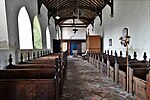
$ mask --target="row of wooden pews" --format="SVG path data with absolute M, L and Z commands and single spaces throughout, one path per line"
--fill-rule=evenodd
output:
M 9 64 L 6 69 L 2 70 L 0 70 L 0 96 L 1 100 L 60 100 L 62 92 L 62 90 L 64 79 L 65 71 L 67 64 L 67 51 L 63 53 L 54 54 L 50 54 L 36 58 L 27 61 L 23 61 L 23 56 L 21 53 L 21 62 L 18 64 L 13 65 L 12 62 L 12 57 L 10 54 L 9 61 L 10 64 Z
M 141 61 L 137 60 L 137 55 L 135 51 L 134 53 L 134 57 L 132 60 L 130 54 L 128 58 L 129 63 L 128 66 L 129 66 L 127 70 L 127 60 L 126 57 L 122 57 L 122 53 L 120 50 L 120 56 L 118 56 L 115 50 L 115 54 L 113 57 L 113 53 L 112 50 L 110 56 L 109 54 L 109 50 L 106 55 L 106 50 L 105 53 L 88 52 L 87 60 L 94 65 L 99 68 L 101 72 L 105 74 L 115 82 L 117 83 L 126 91 L 131 95 L 135 97 L 138 100 L 150 100 L 150 73 L 148 69 L 149 69 L 150 65 L 150 60 L 149 62 L 146 60 L 147 58 L 145 51 L 143 57 L 144 59 Z M 127 77 L 127 72 L 128 70 L 128 75 Z

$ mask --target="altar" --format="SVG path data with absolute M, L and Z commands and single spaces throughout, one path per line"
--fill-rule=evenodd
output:
M 79 51 L 75 50 L 72 50 L 73 56 L 73 57 L 77 57 L 77 52 Z

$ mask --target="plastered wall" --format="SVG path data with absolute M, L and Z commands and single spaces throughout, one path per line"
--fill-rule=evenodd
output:
M 0 7 L 3 8 L 1 10 L 4 12 L 0 14 L 0 20 L 7 19 L 2 23 L 1 22 L 0 26 L 4 26 L 3 30 L 4 28 L 3 34 L 4 32 L 7 33 L 8 31 L 8 34 L 6 34 L 8 38 L 9 44 L 8 42 L 9 48 L 10 49 L 0 49 L 0 67 L 1 69 L 5 68 L 8 64 L 9 54 L 12 54 L 14 64 L 19 61 L 19 57 L 18 55 L 20 51 L 19 48 L 19 38 L 18 33 L 19 35 L 18 24 L 18 14 L 21 8 L 21 7 L 25 6 L 29 15 L 31 23 L 33 23 L 33 20 L 36 14 L 37 15 L 38 15 L 39 19 L 41 26 L 42 35 L 42 39 L 43 49 L 47 49 L 46 46 L 46 28 L 48 25 L 47 8 L 44 8 L 46 7 L 42 5 L 40 11 L 41 9 L 41 13 L 39 16 L 38 13 L 38 11 L 37 0 L 1 0 L 0 2 L 2 2 Z M 52 24 L 51 22 L 49 28 L 51 31 L 51 40 L 56 37 L 55 32 L 56 34 L 55 28 L 54 30 L 55 23 L 53 18 Z M 5 17 L 1 17 L 2 16 L 6 16 L 6 18 Z
M 0 9 L 4 11 L 4 13 L 1 13 L 1 16 L 6 16 L 6 21 L 1 24 L 3 25 L 0 25 L 4 27 L 6 34 L 7 32 L 9 33 L 5 35 L 8 35 L 8 39 L 9 43 L 8 42 L 9 48 L 10 49 L 0 49 L 0 67 L 1 69 L 5 68 L 8 64 L 9 54 L 12 54 L 13 58 L 13 63 L 15 63 L 16 59 L 16 55 L 19 47 L 18 30 L 18 14 L 21 7 L 24 6 L 26 7 L 29 14 L 29 16 L 31 20 L 32 21 L 34 17 L 35 14 L 37 14 L 37 4 L 36 0 L 31 0 L 33 1 L 29 0 L 2 0 L 0 1 L 4 3 L 2 4 L 4 4 L 2 9 Z
M 119 38 L 122 34 L 122 32 L 123 28 L 127 27 L 129 30 L 129 34 L 131 37 L 129 48 L 129 54 L 133 56 L 133 52 L 136 51 L 138 56 L 138 59 L 143 59 L 143 53 L 146 52 L 149 59 L 150 57 L 150 18 L 150 1 L 148 0 L 124 0 L 118 1 L 120 0 L 115 0 L 114 5 L 114 17 L 112 18 L 107 14 L 111 14 L 110 13 L 108 5 L 103 11 L 103 17 L 104 25 L 103 23 L 104 29 L 104 48 L 105 50 L 110 49 L 115 50 L 119 53 L 120 50 L 124 51 L 123 53 L 125 57 L 125 48 L 122 46 L 120 44 Z M 108 46 L 108 39 L 111 38 L 112 38 L 113 42 L 112 46 Z
M 114 0 L 114 16 L 112 17 L 110 17 L 110 8 L 108 5 L 104 8 L 102 12 L 103 22 L 102 26 L 99 26 L 98 20 L 96 17 L 95 21 L 94 25 L 95 25 L 94 31 L 92 31 L 92 27 L 90 25 L 87 29 L 89 28 L 91 34 L 100 34 L 103 36 L 104 40 L 104 50 L 110 50 L 117 51 L 118 54 L 118 56 L 120 51 L 123 51 L 123 56 L 125 56 L 126 48 L 121 45 L 120 42 L 119 38 L 122 36 L 122 32 L 123 28 L 127 27 L 129 30 L 129 34 L 131 37 L 129 47 L 129 53 L 133 58 L 133 52 L 136 51 L 137 53 L 138 59 L 143 59 L 143 55 L 145 51 L 146 52 L 149 59 L 150 57 L 150 1 L 148 0 Z M 112 46 L 109 46 L 109 39 L 112 39 Z M 100 29 L 99 30 L 95 27 L 100 27 Z
M 74 28 L 73 27 L 67 28 L 69 27 L 65 27 L 63 28 L 62 29 L 63 35 L 63 39 L 86 39 L 86 28 L 75 28 L 79 30 L 74 34 L 73 30 Z

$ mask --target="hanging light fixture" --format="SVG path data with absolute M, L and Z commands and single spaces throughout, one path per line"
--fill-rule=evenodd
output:
M 60 19 L 60 16 L 57 15 L 55 18 L 58 19 Z
M 57 1 L 57 13 L 55 17 L 57 20 L 60 19 L 60 16 L 58 16 L 58 0 Z
M 75 28 L 76 29 L 73 29 L 74 34 L 79 30 Z
M 74 34 L 79 30 L 75 28 L 71 31 L 75 32 L 74 33 Z M 73 19 L 73 26 L 75 27 L 75 19 Z

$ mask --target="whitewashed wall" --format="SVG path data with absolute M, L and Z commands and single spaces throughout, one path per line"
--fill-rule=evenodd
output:
M 62 28 L 63 37 L 62 35 L 63 39 L 72 40 L 79 40 L 84 39 L 82 40 L 86 39 L 86 35 L 87 31 L 86 33 L 86 28 L 80 28 L 82 27 L 78 28 L 75 29 L 79 29 L 78 30 L 74 35 L 73 29 L 75 28 L 72 27 L 66 27 Z M 82 45 L 81 49 L 82 49 L 81 53 L 84 53 L 86 50 L 86 46 L 84 42 L 80 44 Z M 65 45 L 64 44 L 64 46 L 65 46 Z
M 82 50 L 81 52 L 84 53 L 86 52 L 86 43 L 83 42 L 82 44 L 81 42 Z
M 21 7 L 24 6 L 26 7 L 30 17 L 31 21 L 32 21 L 34 17 L 37 13 L 37 1 L 35 0 L 30 1 L 32 0 L 1 0 L 0 3 L 1 1 L 0 5 L 1 4 L 0 8 L 1 8 L 0 10 L 4 11 L 4 12 L 0 14 L 0 16 L 7 16 L 5 17 L 7 18 L 2 21 L 1 22 L 0 27 L 5 27 L 4 30 L 7 34 L 8 31 L 8 33 L 9 49 L 0 49 L 0 68 L 3 69 L 7 64 L 8 66 L 8 62 L 9 54 L 12 54 L 13 58 L 13 63 L 15 63 L 16 59 L 16 55 L 18 51 L 19 45 L 18 27 L 18 14 Z M 0 20 L 2 20 L 1 17 Z M 6 29 L 7 27 L 7 31 Z
M 63 29 L 62 27 L 63 39 L 71 39 L 69 38 L 74 39 L 86 39 L 86 28 L 75 28 L 79 30 L 74 34 L 75 33 L 71 30 L 75 29 L 71 27 L 64 27 Z
M 58 39 L 62 38 L 61 37 L 61 32 L 60 27 L 55 25 L 55 20 L 52 16 L 49 20 L 49 25 L 48 22 L 48 15 L 47 17 L 48 13 L 48 9 L 45 7 L 46 6 L 42 4 L 41 9 L 41 15 L 39 16 L 42 32 L 42 37 L 43 49 L 47 49 L 46 44 L 46 31 L 47 25 L 49 27 L 50 37 L 51 44 L 50 42 L 51 46 L 51 52 L 53 52 L 53 39 L 57 39 L 57 32 L 58 34 Z
M 19 45 L 18 42 L 19 44 L 18 37 L 19 39 L 18 34 L 18 15 L 19 11 L 22 6 L 25 6 L 29 15 L 31 22 L 32 22 L 35 15 L 38 14 L 37 10 L 38 12 L 37 5 L 37 1 L 35 0 L 30 1 L 32 0 L 18 0 L 20 1 L 16 0 L 5 0 L 6 2 L 7 7 L 6 5 L 6 11 L 8 26 L 9 39 L 11 47 L 14 47 L 15 44 L 17 49 L 19 46 Z M 17 46 L 18 46 L 17 48 L 16 45 Z M 11 48 L 13 49 L 15 48 Z
M 38 12 L 37 0 L 1 0 L 0 2 L 0 6 L 1 10 L 0 19 L 1 23 L 0 24 L 0 31 L 2 27 L 3 29 L 3 33 L 5 33 L 9 32 L 8 33 L 9 49 L 0 49 L 0 68 L 6 68 L 4 67 L 8 65 L 8 62 L 9 54 L 12 54 L 13 60 L 14 65 L 18 60 L 19 46 L 19 38 L 18 33 L 19 35 L 18 24 L 18 14 L 21 7 L 25 6 L 29 15 L 31 23 L 32 23 L 35 16 L 36 14 L 37 16 Z M 40 11 L 41 9 L 41 15 L 38 15 L 41 26 L 43 37 L 42 35 L 43 45 L 43 49 L 46 49 L 46 28 L 48 25 L 47 8 L 46 9 L 44 5 L 42 5 Z M 53 18 L 51 18 L 49 27 L 51 35 L 51 42 L 53 42 L 52 40 L 55 38 L 56 38 L 55 22 Z M 7 34 L 6 34 L 6 38 L 7 38 Z M 6 17 L 6 18 L 4 17 L 5 15 Z M 50 43 L 52 44 L 54 43 Z M 53 47 L 52 45 L 51 47 Z
M 87 29 L 89 28 L 91 32 L 90 33 L 97 34 L 101 34 L 104 38 L 104 50 L 110 50 L 117 51 L 118 54 L 118 56 L 120 51 L 123 51 L 123 56 L 125 56 L 125 54 L 126 48 L 121 45 L 120 42 L 119 38 L 121 37 L 123 28 L 127 27 L 129 30 L 129 34 L 131 37 L 129 48 L 129 53 L 133 58 L 133 52 L 136 51 L 138 56 L 138 59 L 143 59 L 143 56 L 144 52 L 148 52 L 147 53 L 148 58 L 150 58 L 150 34 L 150 1 L 148 0 L 114 0 L 114 17 L 110 17 L 110 7 L 107 5 L 103 10 L 103 26 L 100 26 L 100 29 L 95 28 L 95 30 L 91 31 L 92 29 L 92 27 L 90 25 Z M 96 17 L 95 22 L 95 27 L 99 27 L 99 21 Z M 112 46 L 109 46 L 109 39 L 112 39 Z M 97 32 L 100 31 L 100 33 Z
M 90 24 L 87 28 L 87 33 L 89 30 L 89 34 L 92 35 L 99 35 L 103 36 L 102 30 L 102 26 L 100 25 L 101 23 L 101 21 L 99 17 L 97 16 L 94 21 L 94 27 Z
M 53 17 L 50 18 L 49 23 L 48 25 L 48 15 L 47 17 L 48 13 L 48 9 L 45 7 L 46 6 L 42 4 L 41 8 L 40 12 L 41 10 L 41 15 L 39 15 L 40 22 L 42 31 L 42 37 L 43 49 L 47 49 L 46 44 L 46 30 L 47 26 L 49 26 L 50 36 L 51 34 L 50 38 L 51 36 L 51 48 L 53 48 L 53 39 L 56 39 L 57 37 L 57 32 L 59 34 L 59 38 L 58 36 L 59 40 L 61 35 L 60 27 L 58 26 L 55 27 L 55 21 Z M 53 50 L 52 51 L 53 53 Z
M 112 18 L 108 15 L 110 15 L 110 9 L 108 6 L 104 8 L 103 13 L 103 18 L 104 36 L 104 50 L 110 49 L 115 50 L 119 53 L 120 50 L 124 51 L 123 53 L 125 57 L 125 48 L 122 46 L 120 44 L 119 38 L 122 34 L 122 29 L 126 27 L 129 29 L 129 34 L 131 37 L 131 41 L 129 47 L 129 54 L 133 56 L 133 52 L 136 51 L 138 56 L 138 59 L 143 59 L 143 52 L 147 52 L 148 58 L 150 58 L 150 34 L 150 1 L 148 0 L 114 0 L 114 17 Z M 107 45 L 110 38 L 111 40 L 112 38 L 113 42 L 112 46 Z
M 49 21 L 50 23 L 49 27 L 51 40 L 51 45 L 52 51 L 53 53 L 53 39 L 57 39 L 57 34 L 58 32 L 59 35 L 60 36 L 61 31 L 60 30 L 59 26 L 57 26 L 55 25 L 55 21 L 53 17 L 51 17 Z M 59 39 L 61 38 L 59 37 L 58 38 Z
M 48 18 L 47 14 L 48 16 L 48 11 L 46 7 L 44 7 L 46 6 L 42 4 L 40 11 L 40 15 L 38 16 L 40 23 L 42 34 L 42 45 L 43 49 L 44 49 L 48 48 L 46 46 L 46 29 L 48 25 Z

